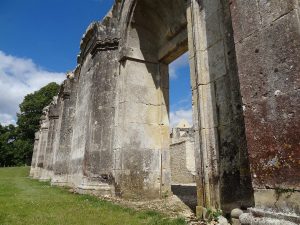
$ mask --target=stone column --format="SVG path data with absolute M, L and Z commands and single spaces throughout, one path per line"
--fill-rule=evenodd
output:
M 48 114 L 49 106 L 43 109 L 43 115 L 41 119 L 40 135 L 39 140 L 39 147 L 38 145 L 39 150 L 38 150 L 36 166 L 37 168 L 36 173 L 34 176 L 34 178 L 39 179 L 43 173 L 44 168 L 44 164 L 45 156 L 47 145 L 48 139 L 49 123 L 49 119 Z
M 255 208 L 250 209 L 253 213 L 248 216 L 248 223 L 244 215 L 242 222 L 246 224 L 250 223 L 261 224 L 291 224 L 286 221 L 300 224 L 299 214 L 300 188 L 300 145 L 299 141 L 300 133 L 300 77 L 300 38 L 299 1 L 295 0 L 261 1 L 253 1 L 233 0 L 231 6 L 231 10 L 240 82 L 243 99 L 248 150 L 250 156 L 253 185 L 255 192 Z M 277 217 L 277 221 L 270 219 Z
M 48 135 L 47 140 L 47 145 L 46 150 L 44 156 L 44 164 L 43 166 L 44 168 L 40 178 L 40 180 L 48 181 L 52 179 L 53 173 L 53 159 L 54 149 L 53 144 L 55 141 L 55 137 L 57 130 L 57 125 L 59 117 L 58 113 L 58 109 L 59 107 L 57 103 L 57 96 L 55 96 L 49 106 L 49 111 L 48 115 L 49 121 Z
M 114 123 L 115 113 L 116 82 L 118 71 L 118 38 L 116 33 L 115 22 L 116 18 L 107 16 L 102 22 L 91 24 L 83 38 L 81 44 L 81 52 L 78 61 L 81 66 L 78 87 L 76 109 L 76 113 L 74 119 L 74 125 L 72 141 L 71 166 L 73 181 L 79 193 L 92 193 L 100 195 L 114 195 L 113 160 Z
M 35 172 L 37 168 L 37 159 L 39 148 L 39 141 L 40 131 L 37 131 L 35 134 L 34 148 L 33 151 L 31 166 L 30 173 L 30 177 L 34 177 Z
M 114 41 L 112 39 L 107 42 L 104 50 L 94 52 L 92 66 L 89 73 L 90 78 L 92 81 L 90 88 L 91 95 L 89 101 L 91 101 L 89 120 L 89 126 L 87 141 L 88 146 L 85 150 L 83 165 L 84 180 L 79 188 L 83 191 L 94 191 L 102 195 L 114 195 L 113 165 L 113 150 L 114 132 L 115 104 L 116 89 L 115 89 L 118 70 L 118 50 L 115 42 L 114 49 L 109 49 L 109 44 Z
M 91 124 L 90 117 L 92 101 L 91 100 L 91 91 L 90 89 L 93 81 L 90 77 L 90 71 L 88 70 L 91 66 L 91 64 L 87 58 L 85 62 L 82 66 L 81 64 L 80 74 L 78 78 L 78 86 L 76 104 L 74 119 L 72 139 L 69 165 L 70 181 L 75 187 L 80 185 L 82 181 L 83 177 L 83 162 L 85 151 L 89 146 L 88 138 L 90 134 L 89 132 Z
M 115 166 L 114 171 L 116 179 L 116 193 L 123 198 L 139 200 L 159 198 L 162 195 L 170 194 L 169 136 L 168 105 L 169 98 L 168 93 L 168 66 L 154 61 L 150 61 L 137 55 L 130 55 L 126 54 L 121 56 L 120 63 L 120 74 L 118 80 L 118 99 L 115 144 L 114 148 L 115 160 Z M 129 50 L 128 52 L 134 52 Z
M 196 164 L 198 174 L 197 178 L 198 196 L 198 213 L 201 217 L 206 208 L 215 209 L 222 209 L 225 213 L 229 213 L 234 207 L 246 207 L 252 204 L 250 175 L 247 154 L 241 99 L 236 65 L 235 52 L 229 7 L 229 1 L 207 0 L 202 1 L 192 0 L 188 2 L 187 16 L 188 20 L 189 51 L 191 74 L 195 135 L 195 148 L 197 161 Z
M 59 102 L 60 112 L 59 114 L 60 118 L 57 122 L 56 131 L 56 136 L 54 153 L 53 168 L 53 178 L 51 183 L 54 185 L 65 186 L 72 186 L 69 180 L 70 166 L 70 162 L 71 144 L 73 132 L 73 124 L 76 100 L 76 82 L 74 79 L 74 73 L 68 73 L 67 75 L 68 79 L 65 80 L 62 86 L 62 88 L 59 94 Z

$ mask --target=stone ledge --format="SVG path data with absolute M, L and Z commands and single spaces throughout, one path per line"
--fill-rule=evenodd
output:
M 75 188 L 75 192 L 79 193 L 80 194 L 90 194 L 98 196 L 110 197 L 113 196 L 113 191 L 111 187 L 107 184 L 81 184 Z
M 248 208 L 249 212 L 247 213 L 243 213 L 239 218 L 240 221 L 242 225 L 295 225 L 299 224 L 300 220 L 300 217 L 296 215 L 279 213 L 272 212 L 254 208 Z

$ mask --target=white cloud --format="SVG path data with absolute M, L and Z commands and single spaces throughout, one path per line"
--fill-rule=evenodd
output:
M 191 125 L 193 124 L 192 113 L 192 109 L 186 109 L 188 110 L 183 109 L 179 109 L 179 110 L 171 112 L 170 113 L 170 123 L 171 127 L 174 127 L 183 119 L 187 120 Z
M 5 126 L 9 125 L 10 124 L 16 124 L 16 121 L 14 116 L 8 114 L 0 113 L 0 123 Z
M 178 78 L 179 75 L 177 71 L 181 68 L 188 67 L 189 65 L 188 53 L 186 53 L 184 54 L 171 63 L 169 67 L 169 73 L 170 79 L 174 79 Z
M 45 70 L 41 68 L 37 65 L 30 59 L 20 58 L 6 54 L 0 50 L 0 123 L 6 125 L 10 123 L 15 123 L 16 118 L 16 114 L 19 109 L 19 105 L 23 100 L 24 96 L 28 94 L 38 90 L 43 86 L 51 82 L 55 82 L 60 83 L 65 79 L 65 73 L 50 72 Z

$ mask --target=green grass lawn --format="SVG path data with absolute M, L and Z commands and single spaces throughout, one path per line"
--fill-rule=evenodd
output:
M 72 194 L 65 189 L 56 187 L 52 187 L 47 183 L 42 183 L 28 178 L 29 167 L 22 167 L 20 168 L 0 168 L 0 225 L 91 225 L 136 225 L 140 224 L 159 225 L 181 225 L 186 224 L 183 219 L 170 219 L 158 213 L 151 211 L 136 211 L 132 209 L 122 207 L 106 201 L 103 201 L 93 196 Z

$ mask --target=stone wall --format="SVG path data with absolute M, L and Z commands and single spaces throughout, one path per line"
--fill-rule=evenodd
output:
M 240 83 L 242 92 L 248 151 L 250 158 L 255 201 L 255 209 L 253 209 L 253 215 L 269 214 L 269 218 L 275 216 L 277 212 L 290 214 L 285 219 L 299 223 L 300 166 L 299 161 L 300 156 L 299 133 L 300 119 L 299 115 L 300 107 L 299 97 L 300 73 L 300 33 L 299 10 L 299 1 L 295 0 L 263 1 L 245 1 L 237 0 L 232 2 L 231 9 L 234 32 Z M 258 224 L 266 224 L 264 220 Z
M 247 147 L 242 107 L 242 97 L 240 93 L 240 86 L 237 68 L 237 63 L 235 55 L 235 47 L 231 20 L 230 5 L 231 1 L 201 1 L 191 0 L 187 10 L 191 75 L 191 81 L 193 101 L 193 116 L 195 131 L 195 140 L 196 156 L 198 199 L 199 205 L 204 205 L 209 208 L 222 208 L 224 212 L 229 213 L 232 208 L 239 207 L 247 208 L 253 204 L 250 173 L 247 153 Z M 200 206 L 197 211 L 201 214 L 202 210 Z
M 193 128 L 181 129 L 183 128 L 173 128 L 171 135 L 170 156 L 171 172 L 171 176 L 172 184 L 188 184 L 195 183 L 195 179 L 196 171 L 195 164 L 194 141 L 194 135 Z
M 32 176 L 41 180 L 51 180 L 52 185 L 60 185 L 73 187 L 79 192 L 87 193 L 92 192 L 113 195 L 115 192 L 113 174 L 113 140 L 115 113 L 116 80 L 118 72 L 118 32 L 116 21 L 118 6 L 117 2 L 114 7 L 102 22 L 96 22 L 91 24 L 84 35 L 80 47 L 81 51 L 78 57 L 78 66 L 74 71 L 67 74 L 67 78 L 62 84 L 57 98 L 44 111 L 44 115 L 42 119 L 40 131 L 37 133 L 31 172 Z
M 81 41 L 77 68 L 69 74 L 58 95 L 50 105 L 44 109 L 40 129 L 36 135 L 30 176 L 40 180 L 50 179 L 53 184 L 70 186 L 81 193 L 93 193 L 103 195 L 113 195 L 134 200 L 157 199 L 171 190 L 169 122 L 169 85 L 168 64 L 188 50 L 190 63 L 195 137 L 195 159 L 199 217 L 203 216 L 207 208 L 216 209 L 220 208 L 227 214 L 234 208 L 249 209 L 250 214 L 244 215 L 244 224 L 262 224 L 254 215 L 266 218 L 277 218 L 299 223 L 300 164 L 299 135 L 299 103 L 300 43 L 299 0 L 264 1 L 260 0 L 188 0 L 116 0 L 114 6 L 101 22 L 93 22 L 88 28 Z

